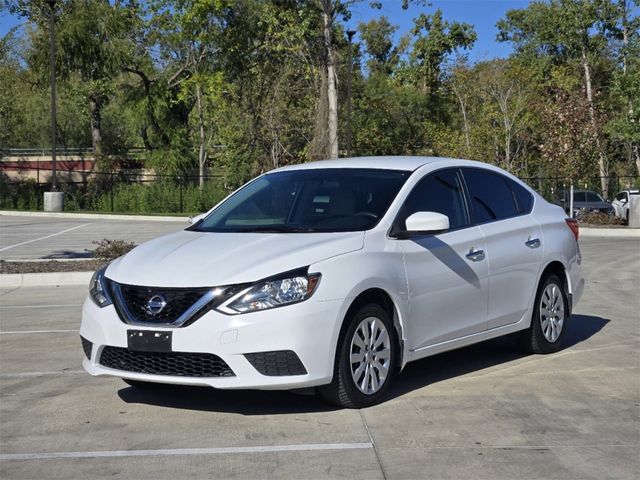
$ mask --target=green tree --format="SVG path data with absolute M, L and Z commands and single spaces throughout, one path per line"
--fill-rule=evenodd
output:
M 542 57 L 545 63 L 571 63 L 579 67 L 582 71 L 584 90 L 588 106 L 592 130 L 595 135 L 599 174 L 601 178 L 601 188 L 605 198 L 608 194 L 608 160 L 602 138 L 596 98 L 601 91 L 594 77 L 594 66 L 603 58 L 607 58 L 608 39 L 612 33 L 615 25 L 615 11 L 610 0 L 552 0 L 548 2 L 534 1 L 526 8 L 507 12 L 506 18 L 498 22 L 499 38 L 504 41 L 510 41 L 514 43 L 519 54 L 533 59 Z
M 437 9 L 433 14 L 420 14 L 414 21 L 414 25 L 411 31 L 413 38 L 412 48 L 409 57 L 409 74 L 413 80 L 424 91 L 435 97 L 441 80 L 441 67 L 446 57 L 460 49 L 468 49 L 472 47 L 477 37 L 473 27 L 466 23 L 444 21 L 441 9 Z

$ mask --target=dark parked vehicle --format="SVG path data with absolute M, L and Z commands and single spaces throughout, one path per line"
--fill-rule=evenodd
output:
M 596 212 L 610 215 L 614 215 L 614 209 L 611 203 L 602 198 L 598 193 L 588 190 L 574 190 L 573 195 L 573 217 L 577 217 L 581 214 L 587 212 Z M 570 193 L 566 190 L 564 197 L 560 202 L 567 212 L 569 213 L 570 204 L 569 197 Z

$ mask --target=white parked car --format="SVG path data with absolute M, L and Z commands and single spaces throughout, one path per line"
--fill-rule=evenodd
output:
M 625 190 L 618 193 L 612 203 L 614 210 L 616 216 L 623 219 L 628 225 L 629 219 L 629 208 L 631 196 L 636 196 L 640 195 L 640 190 Z
M 452 159 L 411 157 L 374 157 L 325 161 L 280 168 L 252 180 L 186 229 L 142 244 L 94 275 L 84 307 L 80 333 L 85 354 L 84 367 L 91 375 L 116 376 L 139 388 L 159 383 L 209 386 L 224 389 L 295 389 L 314 386 L 328 400 L 344 407 L 362 407 L 381 401 L 395 375 L 410 361 L 518 331 L 520 344 L 533 353 L 550 353 L 559 350 L 570 313 L 583 290 L 577 222 L 507 172 L 483 163 Z

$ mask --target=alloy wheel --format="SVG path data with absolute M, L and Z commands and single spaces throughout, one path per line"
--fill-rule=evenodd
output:
M 360 322 L 353 335 L 350 347 L 350 369 L 354 383 L 361 392 L 367 395 L 375 394 L 382 388 L 388 376 L 391 363 L 391 340 L 385 324 L 379 319 L 375 317 L 367 317 Z
M 540 319 L 542 332 L 546 340 L 553 344 L 559 337 L 563 327 L 565 317 L 564 308 L 564 298 L 560 287 L 554 283 L 550 283 L 546 287 L 541 295 L 539 309 Z

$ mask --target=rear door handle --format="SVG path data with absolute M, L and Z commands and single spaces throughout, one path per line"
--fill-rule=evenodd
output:
M 485 254 L 483 250 L 477 250 L 473 248 L 466 254 L 467 258 L 475 262 L 483 260 L 485 258 Z
M 526 246 L 532 249 L 538 248 L 541 246 L 541 242 L 539 238 L 533 238 L 529 237 L 529 238 L 525 243 Z

